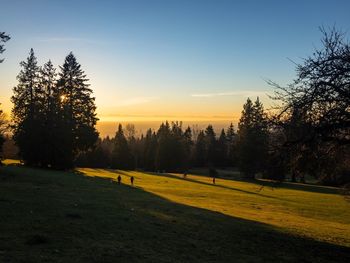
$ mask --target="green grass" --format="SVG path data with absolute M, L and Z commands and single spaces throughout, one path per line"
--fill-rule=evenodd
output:
M 295 184 L 283 184 L 273 189 L 270 182 L 264 181 L 250 182 L 226 179 L 218 179 L 216 185 L 212 185 L 209 177 L 188 174 L 187 180 L 176 174 L 159 174 L 83 168 L 73 172 L 63 172 L 33 169 L 20 166 L 9 165 L 0 168 L 0 262 L 350 262 L 350 204 L 338 192 L 337 188 Z M 122 185 L 118 185 L 115 181 L 118 173 L 122 175 Z M 130 175 L 135 176 L 135 187 L 130 186 Z

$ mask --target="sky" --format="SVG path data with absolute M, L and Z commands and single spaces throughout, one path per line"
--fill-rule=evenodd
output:
M 248 97 L 254 99 L 259 96 L 267 109 L 273 104 L 267 96 L 274 91 L 265 81 L 271 79 L 285 86 L 295 78 L 295 65 L 292 61 L 299 63 L 320 45 L 320 26 L 329 27 L 336 26 L 349 36 L 350 24 L 350 1 L 335 0 L 331 1 L 271 1 L 175 0 L 81 1 L 34 1 L 0 0 L 0 30 L 8 33 L 11 37 L 2 56 L 5 60 L 0 66 L 0 102 L 2 108 L 10 117 L 12 88 L 17 84 L 16 77 L 20 69 L 19 63 L 28 56 L 30 48 L 34 48 L 40 66 L 50 59 L 56 67 L 63 64 L 65 56 L 72 50 L 88 77 L 96 99 L 99 121 L 98 128 L 102 135 L 113 134 L 116 129 L 116 123 L 135 123 L 143 127 L 149 126 L 154 128 L 163 120 L 182 120 L 187 124 L 199 124 L 214 123 L 220 128 L 232 122 L 237 123 L 244 103 Z

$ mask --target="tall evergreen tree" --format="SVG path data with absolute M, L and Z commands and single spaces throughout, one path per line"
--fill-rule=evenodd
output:
M 216 135 L 212 125 L 208 125 L 208 126 L 205 131 L 205 135 L 206 151 L 206 164 L 210 166 L 216 164 L 217 160 L 217 146 Z
M 172 157 L 170 160 L 171 165 L 170 170 L 175 171 L 181 172 L 187 169 L 186 160 L 187 159 L 186 144 L 184 133 L 182 129 L 182 122 L 172 122 L 171 133 L 170 141 L 171 147 L 171 153 Z
M 172 157 L 173 159 L 172 152 L 172 143 L 170 126 L 167 120 L 164 124 L 163 122 L 157 132 L 157 138 L 158 144 L 156 156 L 156 169 L 162 171 L 169 171 L 172 167 L 172 162 L 173 164 Z
M 227 166 L 227 140 L 226 135 L 224 129 L 222 129 L 218 140 L 217 143 L 216 163 L 216 165 L 220 167 L 224 167 Z
M 206 143 L 204 131 L 200 130 L 202 131 L 199 131 L 195 144 L 194 155 L 194 162 L 197 167 L 202 167 L 206 165 Z
M 126 137 L 125 137 L 123 129 L 121 124 L 119 124 L 118 127 L 114 140 L 114 147 L 112 153 L 112 168 L 123 169 L 131 169 L 132 167 L 132 160 L 130 151 Z
M 27 60 L 20 63 L 22 68 L 17 78 L 19 83 L 13 89 L 13 95 L 10 99 L 14 105 L 12 112 L 13 129 L 14 133 L 14 139 L 20 150 L 20 155 L 26 164 L 31 165 L 40 165 L 40 150 L 36 147 L 41 143 L 37 140 L 41 138 L 38 135 L 40 128 L 40 109 L 37 105 L 41 102 L 39 98 L 42 93 L 38 84 L 39 78 L 39 68 L 37 64 L 37 58 L 35 57 L 33 49 L 31 49 Z
M 60 103 L 57 89 L 56 76 L 56 70 L 50 60 L 39 70 L 39 81 L 37 90 L 37 94 L 40 110 L 39 114 L 41 119 L 40 126 L 41 128 L 38 135 L 40 139 L 39 151 L 41 152 L 41 158 L 42 166 L 50 166 L 55 167 L 58 157 L 57 149 L 61 146 L 62 141 L 58 137 L 56 126 L 58 122 L 59 108 Z
M 184 170 L 186 171 L 190 168 L 191 164 L 192 154 L 193 143 L 192 136 L 192 131 L 190 127 L 189 128 L 188 126 L 183 135 L 184 137 L 184 162 L 185 162 L 184 166 Z
M 255 162 L 256 168 L 258 172 L 262 172 L 265 168 L 268 154 L 269 133 L 268 128 L 268 121 L 267 116 L 264 110 L 263 104 L 260 101 L 258 96 L 254 104 L 254 130 L 253 128 L 254 134 L 253 138 L 255 143 L 255 156 L 256 154 Z
M 236 141 L 236 135 L 233 124 L 231 122 L 226 132 L 227 144 L 227 157 L 228 165 L 230 166 L 234 166 L 237 164 Z
M 155 133 L 150 129 L 148 129 L 146 135 L 144 139 L 144 152 L 143 158 L 144 166 L 145 170 L 150 171 L 155 171 L 156 160 L 157 148 L 157 137 Z
M 65 137 L 67 140 L 64 151 L 66 156 L 67 166 L 71 166 L 73 164 L 73 160 L 79 151 L 85 151 L 94 146 L 98 136 L 95 126 L 97 121 L 96 112 L 95 99 L 92 95 L 92 91 L 87 83 L 86 75 L 77 61 L 72 52 L 66 58 L 59 74 L 58 86 L 58 90 L 61 101 L 61 108 L 63 120 L 61 129 L 65 131 L 66 133 Z
M 241 171 L 248 178 L 254 178 L 256 173 L 263 172 L 263 164 L 266 159 L 267 151 L 267 146 L 268 134 L 266 117 L 261 103 L 258 98 L 254 103 L 248 98 L 246 103 L 244 104 L 242 114 L 238 126 L 238 145 L 239 167 Z

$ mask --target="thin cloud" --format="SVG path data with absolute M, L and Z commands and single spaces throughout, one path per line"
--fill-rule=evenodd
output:
M 227 92 L 211 93 L 207 93 L 191 94 L 191 97 L 202 98 L 207 98 L 223 96 L 242 96 L 246 97 L 253 96 L 259 96 L 266 95 L 267 93 L 267 91 L 230 91 L 232 92 Z

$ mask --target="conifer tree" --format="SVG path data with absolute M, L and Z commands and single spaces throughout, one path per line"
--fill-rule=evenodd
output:
M 192 154 L 193 143 L 192 138 L 192 131 L 190 127 L 189 128 L 188 126 L 183 135 L 184 139 L 184 162 L 185 162 L 184 166 L 184 170 L 186 171 L 190 168 L 191 164 Z
M 150 129 L 148 129 L 146 135 L 144 139 L 144 156 L 143 154 L 144 166 L 145 170 L 150 171 L 155 171 L 156 158 L 157 148 L 157 137 L 155 133 Z
M 169 123 L 167 121 L 164 123 L 162 123 L 157 133 L 157 140 L 158 144 L 156 156 L 156 169 L 162 171 L 166 171 L 170 169 L 172 165 L 172 161 L 171 159 L 173 158 L 172 153 L 171 146 L 172 148 L 171 136 L 171 132 Z
M 218 140 L 217 143 L 216 163 L 216 165 L 220 167 L 224 167 L 227 166 L 227 140 L 226 135 L 224 129 L 222 129 Z
M 256 173 L 263 172 L 264 167 L 264 163 L 266 160 L 267 155 L 268 131 L 267 121 L 262 104 L 258 97 L 254 104 L 248 97 L 246 104 L 244 104 L 242 114 L 238 126 L 238 145 L 239 167 L 241 171 L 248 178 L 254 178 Z
M 121 124 L 119 124 L 118 127 L 114 140 L 114 147 L 112 153 L 112 168 L 123 169 L 128 169 L 132 168 L 131 154 L 130 151 L 126 137 L 125 137 L 123 129 Z
M 266 113 L 264 112 L 264 108 L 262 102 L 261 104 L 260 100 L 258 96 L 256 100 L 254 103 L 254 131 L 255 147 L 255 151 L 256 159 L 255 157 L 256 164 L 256 168 L 258 172 L 262 172 L 266 168 L 266 164 L 268 152 L 268 141 L 269 137 L 268 126 L 268 119 Z
M 195 144 L 195 148 L 194 161 L 196 166 L 201 167 L 202 167 L 206 165 L 206 146 L 205 135 L 203 130 L 199 131 Z
M 215 133 L 212 125 L 208 125 L 208 126 L 205 131 L 205 135 L 206 151 L 206 164 L 210 166 L 214 165 L 216 163 L 217 159 L 217 154 L 216 156 L 217 151 L 217 147 L 216 143 L 217 143 L 216 139 L 216 135 Z
M 39 85 L 41 86 L 43 94 L 42 97 L 44 110 L 50 115 L 53 110 L 54 112 L 54 108 L 59 102 L 56 77 L 57 77 L 56 70 L 53 65 L 50 59 L 40 70 L 40 81 Z
M 185 137 L 184 133 L 182 129 L 182 122 L 179 122 L 175 121 L 177 122 L 172 122 L 171 133 L 170 141 L 171 147 L 171 153 L 172 157 L 170 160 L 170 165 L 169 170 L 175 171 L 182 172 L 186 169 L 187 169 L 186 164 L 187 159 L 186 144 Z
M 56 165 L 57 148 L 61 146 L 61 142 L 58 137 L 56 126 L 58 121 L 57 117 L 60 103 L 57 90 L 56 75 L 56 70 L 53 65 L 50 59 L 39 71 L 39 81 L 37 91 L 37 98 L 40 110 L 38 113 L 40 116 L 40 128 L 39 132 L 38 137 L 40 137 L 40 145 L 37 146 L 41 154 L 40 158 L 42 166 L 48 166 L 55 167 Z
M 96 112 L 95 99 L 92 95 L 92 91 L 87 83 L 88 80 L 84 72 L 72 52 L 66 57 L 66 58 L 59 74 L 58 87 L 59 96 L 61 101 L 61 109 L 63 120 L 60 129 L 64 131 L 67 142 L 63 151 L 66 155 L 67 165 L 70 166 L 73 164 L 73 160 L 79 151 L 85 151 L 93 147 L 98 137 L 98 133 L 95 127 L 97 121 Z
M 228 164 L 229 166 L 233 166 L 237 164 L 237 160 L 236 145 L 236 135 L 233 124 L 231 122 L 226 132 L 227 144 L 227 158 Z
M 39 68 L 37 64 L 37 58 L 35 57 L 33 49 L 31 49 L 27 60 L 20 63 L 22 68 L 17 78 L 19 83 L 13 89 L 13 96 L 10 98 L 14 106 L 12 110 L 12 115 L 14 139 L 19 148 L 19 153 L 24 162 L 29 165 L 40 165 L 40 150 L 36 147 L 41 144 L 40 140 L 40 136 L 38 136 L 40 129 L 40 100 L 39 98 L 41 94 L 39 83 Z

